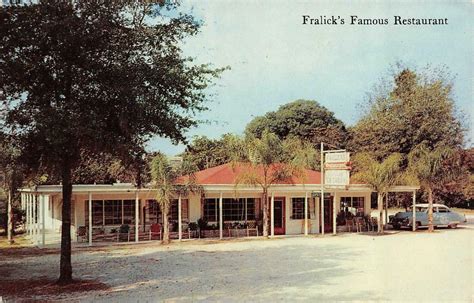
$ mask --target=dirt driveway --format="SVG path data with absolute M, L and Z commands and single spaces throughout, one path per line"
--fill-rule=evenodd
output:
M 379 236 L 356 234 L 320 237 L 277 238 L 268 240 L 194 241 L 163 246 L 158 244 L 142 244 L 135 246 L 118 246 L 88 249 L 76 249 L 73 255 L 74 278 L 86 280 L 71 289 L 61 290 L 49 285 L 57 276 L 59 256 L 56 249 L 44 250 L 25 249 L 14 251 L 0 250 L 0 295 L 4 299 L 24 299 L 82 301 L 126 302 L 251 301 L 269 302 L 278 301 L 388 301 L 471 301 L 473 292 L 473 243 L 474 229 L 470 226 L 456 230 L 438 230 L 432 234 L 424 232 L 402 232 L 391 235 Z M 17 285 L 17 289 L 10 292 L 12 285 Z

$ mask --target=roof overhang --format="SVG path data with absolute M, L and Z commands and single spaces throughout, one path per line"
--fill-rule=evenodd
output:
M 116 183 L 114 184 L 81 184 L 73 185 L 72 192 L 76 194 L 97 193 L 121 193 L 150 192 L 155 191 L 151 188 L 143 188 L 137 189 L 132 183 Z M 249 186 L 230 184 L 207 184 L 202 186 L 205 192 L 215 193 L 216 192 L 263 192 L 260 186 Z M 269 192 L 321 192 L 321 184 L 279 184 L 269 186 Z M 371 188 L 364 184 L 352 184 L 345 186 L 334 187 L 328 186 L 323 187 L 325 192 L 374 192 Z M 37 186 L 19 189 L 21 193 L 32 193 L 55 194 L 62 192 L 62 185 L 41 185 Z M 388 192 L 412 192 L 418 190 L 420 186 L 393 186 Z

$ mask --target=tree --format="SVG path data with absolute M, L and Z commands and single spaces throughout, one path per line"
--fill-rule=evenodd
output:
M 305 141 L 313 142 L 317 145 L 321 142 L 331 142 L 336 145 L 344 147 L 347 139 L 347 132 L 343 122 L 335 117 L 333 113 L 313 100 L 302 100 L 300 99 L 281 106 L 276 112 L 269 112 L 263 116 L 255 117 L 246 127 L 245 133 L 260 138 L 265 128 L 274 133 L 281 139 L 285 139 L 291 135 Z
M 17 196 L 16 191 L 18 187 L 20 187 L 23 180 L 23 166 L 18 162 L 19 152 L 15 145 L 15 142 L 12 137 L 5 134 L 0 133 L 0 187 L 6 195 L 6 224 L 5 229 L 7 232 L 7 238 L 10 244 L 14 243 L 13 238 L 15 222 L 14 221 L 14 202 Z
M 183 159 L 192 163 L 200 170 L 201 170 L 220 165 L 230 162 L 232 159 L 232 155 L 230 151 L 231 148 L 236 136 L 232 134 L 223 134 L 220 139 L 211 139 L 205 136 L 198 136 L 194 137 L 192 142 L 187 146 L 185 152 L 180 155 L 184 158 Z
M 310 144 L 294 141 L 298 139 L 292 138 L 285 142 L 276 135 L 268 130 L 264 130 L 259 138 L 249 135 L 241 145 L 245 146 L 245 154 L 242 154 L 242 149 L 234 149 L 234 153 L 236 161 L 243 161 L 244 166 L 237 175 L 235 182 L 236 187 L 241 184 L 258 186 L 262 188 L 263 224 L 263 236 L 268 237 L 268 232 L 269 218 L 268 193 L 270 186 L 281 181 L 291 181 L 293 176 L 301 176 L 304 180 L 304 169 L 310 166 L 311 157 L 307 156 L 316 153 Z M 238 143 L 233 146 L 239 146 Z
M 63 187 L 60 271 L 58 284 L 72 283 L 71 248 L 70 226 L 71 222 L 71 201 L 73 173 L 80 161 L 81 152 L 101 153 L 106 152 L 126 160 L 136 156 L 137 150 L 142 150 L 148 139 L 155 135 L 169 137 L 175 142 L 185 141 L 184 132 L 197 124 L 195 113 L 205 110 L 206 88 L 221 71 L 206 65 L 193 65 L 193 59 L 184 57 L 179 47 L 184 38 L 198 33 L 199 25 L 191 15 L 174 14 L 174 4 L 160 5 L 135 2 L 60 1 L 44 0 L 20 6 L 4 6 L 0 8 L 0 74 L 1 100 L 7 110 L 0 116 L 1 128 L 7 131 L 14 129 L 18 135 L 23 162 L 38 170 L 60 175 Z
M 156 199 L 162 212 L 163 218 L 163 244 L 169 244 L 169 218 L 170 208 L 173 201 L 177 196 L 186 196 L 190 193 L 195 193 L 201 191 L 201 188 L 196 184 L 193 173 L 195 172 L 195 168 L 190 162 L 182 162 L 179 166 L 174 166 L 168 161 L 167 157 L 161 154 L 157 154 L 152 160 L 150 166 L 150 172 L 152 180 L 152 187 L 157 190 Z M 188 176 L 185 178 L 181 177 Z
M 428 225 L 430 233 L 434 230 L 433 219 L 433 211 L 434 189 L 441 184 L 451 179 L 457 173 L 451 170 L 443 170 L 443 163 L 453 155 L 453 150 L 446 146 L 439 146 L 433 149 L 431 149 L 424 144 L 420 144 L 409 153 L 409 172 L 418 179 L 421 186 L 427 191 L 429 207 L 428 210 Z
M 392 79 L 385 80 L 371 92 L 365 106 L 365 114 L 351 130 L 351 140 L 348 147 L 355 152 L 371 152 L 379 161 L 397 151 L 406 157 L 415 146 L 424 143 L 431 149 L 439 145 L 443 145 L 455 148 L 462 146 L 464 133 L 461 117 L 457 114 L 452 95 L 452 81 L 449 77 L 449 73 L 443 68 L 430 68 L 417 72 L 409 68 L 401 67 L 399 71 L 394 74 Z M 406 162 L 402 165 L 406 167 Z
M 382 161 L 380 162 L 372 155 L 368 153 L 360 153 L 355 155 L 354 160 L 354 164 L 356 171 L 353 176 L 354 180 L 362 182 L 370 186 L 373 191 L 377 193 L 377 205 L 379 213 L 378 224 L 378 233 L 383 233 L 383 227 L 382 222 L 383 216 L 383 201 L 387 196 L 389 189 L 396 184 L 401 182 L 403 175 L 400 167 L 403 156 L 399 153 L 392 154 Z

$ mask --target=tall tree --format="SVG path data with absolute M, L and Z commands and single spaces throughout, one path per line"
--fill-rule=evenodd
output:
M 133 157 L 137 148 L 142 149 L 146 141 L 153 135 L 168 137 L 177 142 L 185 140 L 184 132 L 197 124 L 195 113 L 206 109 L 204 103 L 207 97 L 205 90 L 208 84 L 221 72 L 206 65 L 194 65 L 192 59 L 183 56 L 180 47 L 183 38 L 198 33 L 199 25 L 192 16 L 174 13 L 175 4 L 157 5 L 146 2 L 131 2 L 63 1 L 43 0 L 19 6 L 12 5 L 0 7 L 0 75 L 1 101 L 7 110 L 0 116 L 1 127 L 7 132 L 13 129 L 17 131 L 24 163 L 60 175 L 63 187 L 60 271 L 58 283 L 71 283 L 72 279 L 70 226 L 71 222 L 71 202 L 73 171 L 78 166 L 81 152 L 106 152 L 125 159 Z
M 428 211 L 428 225 L 430 233 L 434 230 L 433 219 L 433 213 L 434 189 L 438 186 L 448 181 L 455 175 L 457 175 L 456 172 L 449 169 L 443 169 L 443 163 L 453 155 L 454 151 L 450 148 L 446 146 L 441 146 L 431 149 L 425 145 L 421 144 L 412 150 L 409 155 L 409 172 L 419 180 L 421 186 L 426 190 L 428 197 L 429 206 Z
M 169 215 L 171 206 L 174 200 L 180 196 L 185 197 L 192 193 L 200 192 L 201 188 L 196 184 L 193 173 L 196 171 L 195 166 L 188 162 L 182 162 L 181 164 L 173 166 L 167 158 L 167 157 L 161 154 L 157 154 L 152 160 L 150 164 L 150 171 L 153 188 L 157 190 L 156 198 L 161 210 L 163 217 L 163 244 L 169 244 Z
M 386 79 L 370 94 L 365 106 L 365 114 L 351 130 L 351 140 L 348 147 L 355 152 L 369 152 L 374 154 L 379 161 L 395 152 L 402 153 L 405 157 L 415 147 L 420 144 L 425 144 L 430 148 L 440 145 L 444 145 L 454 148 L 460 147 L 463 143 L 464 130 L 461 117 L 456 111 L 452 94 L 452 81 L 449 77 L 449 73 L 444 68 L 428 68 L 418 72 L 402 66 L 394 75 L 392 79 Z
M 263 116 L 255 117 L 246 127 L 245 133 L 260 138 L 265 128 L 276 134 L 279 138 L 284 139 L 291 136 L 317 144 L 321 142 L 330 142 L 341 147 L 345 146 L 347 138 L 347 132 L 343 122 L 335 117 L 334 114 L 314 100 L 302 100 L 300 99 L 281 106 L 277 111 L 269 112 Z
M 235 158 L 239 165 L 244 165 L 238 172 L 235 182 L 236 186 L 243 184 L 258 186 L 262 188 L 263 223 L 263 236 L 268 237 L 269 215 L 269 189 L 271 185 L 283 181 L 291 181 L 293 176 L 305 178 L 304 169 L 310 167 L 312 159 L 310 155 L 316 153 L 309 143 L 295 142 L 295 138 L 289 139 L 291 142 L 281 140 L 278 136 L 268 130 L 264 130 L 259 138 L 250 135 L 246 138 L 244 143 L 234 145 L 235 147 L 244 145 L 244 151 L 240 148 L 234 149 Z
M 218 139 L 211 139 L 205 136 L 200 136 L 194 137 L 191 143 L 186 148 L 185 152 L 181 154 L 184 159 L 194 164 L 201 170 L 227 163 L 232 160 L 232 152 L 231 154 L 232 145 L 236 140 L 236 136 L 232 134 L 224 134 Z
M 379 214 L 378 223 L 378 233 L 383 233 L 383 226 L 382 222 L 383 218 L 383 201 L 387 196 L 389 189 L 401 181 L 403 176 L 400 167 L 402 159 L 402 155 L 399 153 L 392 154 L 382 161 L 380 162 L 372 155 L 368 153 L 359 153 L 354 158 L 354 164 L 356 171 L 353 176 L 354 180 L 362 182 L 370 186 L 373 191 L 377 193 L 377 206 Z

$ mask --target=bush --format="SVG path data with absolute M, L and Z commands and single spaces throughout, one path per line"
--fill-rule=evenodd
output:
M 191 231 L 195 231 L 198 230 L 198 226 L 199 227 L 197 223 L 196 222 L 192 222 L 188 224 L 188 226 Z
M 204 218 L 200 218 L 199 220 L 198 218 L 197 224 L 200 230 L 204 230 L 208 229 L 208 221 Z
M 124 234 L 129 232 L 130 228 L 131 227 L 127 224 L 123 224 L 124 225 L 121 225 L 119 230 L 121 231 L 119 232 Z

